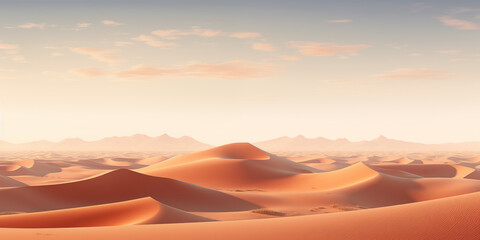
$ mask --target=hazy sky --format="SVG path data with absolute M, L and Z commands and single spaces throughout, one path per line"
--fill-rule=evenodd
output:
M 351 140 L 371 139 L 381 134 L 391 138 L 428 143 L 454 142 L 480 140 L 480 4 L 479 0 L 463 1 L 257 1 L 39 1 L 17 1 L 0 1 L 0 140 L 22 142 L 44 139 L 57 141 L 67 137 L 78 137 L 89 140 L 140 133 L 156 136 L 165 133 L 176 137 L 187 135 L 210 144 L 219 144 L 237 141 L 257 141 L 282 136 L 304 135 L 308 137 L 347 138 Z

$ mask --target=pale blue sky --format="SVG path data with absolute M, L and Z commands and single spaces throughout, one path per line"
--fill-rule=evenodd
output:
M 480 98 L 478 94 L 480 70 L 480 3 L 475 1 L 162 1 L 0 1 L 0 140 L 22 142 L 43 139 L 56 141 L 68 137 L 79 137 L 92 140 L 108 136 L 141 133 L 152 135 L 167 133 L 173 136 L 188 135 L 211 144 L 219 144 L 236 141 L 258 141 L 285 135 L 290 136 L 302 134 L 308 137 L 347 138 L 353 140 L 370 139 L 382 134 L 392 138 L 429 143 L 480 140 Z

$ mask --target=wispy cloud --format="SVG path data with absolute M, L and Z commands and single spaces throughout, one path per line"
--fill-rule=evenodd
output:
M 211 37 L 218 36 L 224 34 L 220 31 L 209 29 L 207 29 L 196 26 L 195 26 L 188 30 L 169 29 L 165 30 L 158 30 L 152 31 L 152 34 L 164 39 L 175 40 L 173 39 L 178 39 L 185 36 L 192 36 Z
M 224 79 L 248 79 L 265 77 L 273 75 L 273 70 L 271 66 L 267 64 L 259 64 L 242 61 L 231 61 L 229 62 L 216 64 L 208 63 L 203 63 L 189 64 L 184 66 L 172 68 L 161 68 L 145 65 L 137 65 L 128 70 L 122 71 L 115 74 L 118 78 L 130 78 L 135 79 L 139 78 L 160 77 L 196 77 L 201 78 Z
M 98 61 L 103 62 L 111 63 L 120 61 L 122 60 L 120 57 L 110 54 L 116 52 L 116 50 L 107 49 L 91 48 L 71 48 L 72 51 L 81 54 L 89 56 L 93 59 Z
M 256 32 L 235 32 L 230 34 L 229 37 L 241 39 L 250 39 L 257 38 L 261 36 L 261 34 Z
M 476 30 L 480 29 L 480 25 L 476 23 L 469 21 L 458 19 L 448 16 L 443 16 L 438 18 L 438 20 L 442 22 L 444 25 L 454 27 L 458 29 L 465 30 Z
M 104 20 L 103 19 L 102 24 L 109 26 L 117 26 L 122 25 L 124 24 L 111 20 Z
M 426 68 L 400 68 L 387 73 L 373 75 L 373 77 L 381 79 L 388 79 L 409 80 L 435 80 L 444 79 L 448 77 L 447 72 L 443 71 Z
M 134 40 L 142 42 L 143 42 L 150 46 L 164 48 L 170 48 L 176 46 L 176 43 L 172 42 L 166 42 L 157 40 L 155 37 L 146 35 L 141 35 L 132 39 Z
M 309 42 L 298 42 L 292 41 L 294 42 L 290 42 L 290 47 L 298 49 L 301 54 L 309 56 L 334 56 L 338 55 L 342 56 L 351 55 L 351 56 L 358 55 L 358 52 L 371 46 L 370 45 L 364 44 L 347 45 L 343 45 L 336 43 L 331 43 Z
M 10 26 L 6 28 L 14 28 L 31 29 L 35 28 L 42 29 L 43 29 L 48 25 L 44 23 L 34 23 L 30 22 L 28 23 L 22 24 L 15 26 Z
M 78 23 L 77 26 L 79 28 L 87 28 L 91 26 L 91 23 Z
M 260 51 L 266 51 L 268 52 L 275 51 L 275 47 L 273 45 L 266 43 L 255 43 L 252 45 L 252 49 Z
M 13 55 L 10 55 L 2 57 L 0 58 L 3 59 L 9 60 L 11 61 L 21 63 L 27 63 L 26 59 L 23 56 L 19 55 L 11 54 Z
M 13 44 L 9 44 L 1 43 L 0 41 L 0 49 L 5 50 L 10 50 L 17 49 L 20 47 L 17 45 Z
M 350 23 L 353 21 L 350 19 L 332 19 L 334 20 L 329 20 L 326 22 L 333 23 Z
M 25 58 L 25 57 L 18 55 L 14 55 L 13 57 L 12 55 L 10 59 L 13 61 L 21 63 L 26 63 L 27 61 Z
M 102 69 L 91 67 L 93 68 L 81 68 L 72 70 L 72 72 L 82 76 L 89 77 L 97 77 L 104 76 L 108 74 L 106 71 L 100 70 Z
M 397 50 L 406 48 L 409 46 L 406 44 L 402 44 L 398 45 L 393 45 L 392 48 L 397 49 Z
M 462 51 L 458 50 L 441 50 L 439 51 L 436 52 L 440 54 L 451 55 L 457 55 Z

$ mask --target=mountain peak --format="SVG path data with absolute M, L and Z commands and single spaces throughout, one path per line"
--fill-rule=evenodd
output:
M 385 140 L 390 140 L 388 138 L 382 135 L 379 136 L 372 141 L 380 141 L 378 140 L 382 141 Z
M 86 143 L 86 141 L 80 138 L 67 138 L 59 142 L 61 144 L 73 144 Z
M 147 135 L 143 134 L 135 134 L 130 137 L 134 138 L 151 138 Z
M 165 133 L 161 135 L 156 138 L 162 138 L 167 139 L 172 138 L 172 137 Z
M 301 135 L 298 135 L 292 139 L 300 140 L 301 138 L 302 140 L 307 139 L 306 137 L 300 134 Z

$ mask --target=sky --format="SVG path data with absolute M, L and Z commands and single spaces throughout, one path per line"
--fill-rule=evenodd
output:
M 187 135 L 204 142 L 215 145 L 239 141 L 254 142 L 284 136 L 303 135 L 307 137 L 346 138 L 353 141 L 366 140 L 382 135 L 395 139 L 426 143 L 480 141 L 480 2 L 475 0 L 465 1 L 374 1 L 370 0 L 310 1 L 227 1 L 183 1 L 99 1 L 0 0 L 0 140 L 17 143 L 40 140 L 58 141 L 71 137 L 94 140 L 112 136 L 125 136 L 139 133 L 156 136 L 166 133 L 175 137 Z

